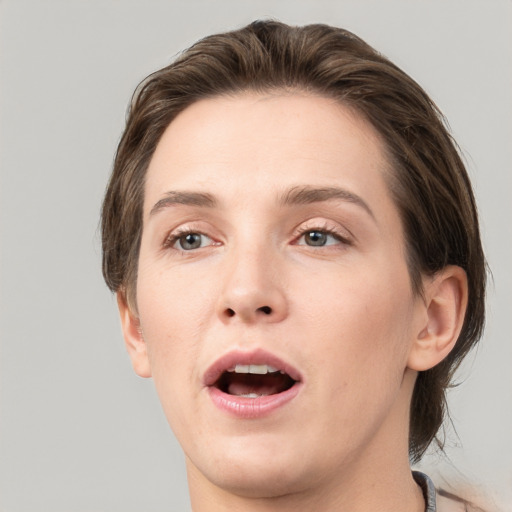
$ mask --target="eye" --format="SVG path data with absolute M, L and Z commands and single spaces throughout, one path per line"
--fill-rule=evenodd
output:
M 211 238 L 201 233 L 195 232 L 186 232 L 184 233 L 178 233 L 174 236 L 170 236 L 166 244 L 168 246 L 176 249 L 185 251 L 189 251 L 202 248 L 214 244 Z
M 328 230 L 322 229 L 313 229 L 305 232 L 300 237 L 297 241 L 297 245 L 306 245 L 314 247 L 320 247 L 339 244 L 344 242 L 347 243 L 342 237 Z

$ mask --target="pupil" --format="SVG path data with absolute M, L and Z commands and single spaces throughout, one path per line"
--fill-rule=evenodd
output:
M 327 235 L 325 233 L 318 231 L 311 231 L 307 233 L 306 238 L 306 242 L 308 245 L 317 246 L 321 246 L 325 245 L 327 239 Z
M 180 240 L 180 244 L 183 249 L 188 250 L 198 248 L 201 246 L 201 235 L 197 233 L 191 233 L 184 235 Z

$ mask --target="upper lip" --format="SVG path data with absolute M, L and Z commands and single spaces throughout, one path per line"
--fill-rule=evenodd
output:
M 277 356 L 263 349 L 248 351 L 235 350 L 224 355 L 215 361 L 206 371 L 203 378 L 203 382 L 205 386 L 213 386 L 224 372 L 238 364 L 243 365 L 262 365 L 266 364 L 284 372 L 290 376 L 294 381 L 302 381 L 302 377 L 299 371 L 290 364 L 284 361 Z

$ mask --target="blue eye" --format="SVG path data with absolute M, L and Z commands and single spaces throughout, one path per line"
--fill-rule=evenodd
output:
M 174 248 L 183 250 L 188 251 L 201 248 L 206 246 L 211 245 L 212 241 L 209 237 L 203 234 L 195 232 L 189 232 L 177 235 L 171 239 L 172 245 Z

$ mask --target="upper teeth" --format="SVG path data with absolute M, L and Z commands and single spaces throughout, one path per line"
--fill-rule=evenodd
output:
M 260 365 L 246 365 L 238 364 L 233 367 L 228 369 L 228 372 L 242 373 L 261 374 L 274 373 L 279 371 L 278 369 L 266 364 Z

